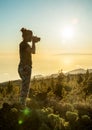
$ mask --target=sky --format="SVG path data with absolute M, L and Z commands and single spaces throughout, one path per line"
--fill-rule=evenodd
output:
M 19 62 L 19 44 L 22 40 L 20 29 L 23 27 L 29 29 L 33 31 L 34 35 L 41 37 L 41 41 L 40 42 L 36 44 L 36 53 L 33 57 L 33 63 L 32 76 L 37 75 L 46 75 L 55 73 L 59 73 L 57 72 L 62 69 L 64 72 L 69 71 L 73 69 L 80 68 L 92 68 L 92 37 L 91 39 L 92 31 L 92 0 L 0 0 L 0 55 L 0 82 L 8 81 L 9 80 L 15 80 L 20 78 L 17 71 Z

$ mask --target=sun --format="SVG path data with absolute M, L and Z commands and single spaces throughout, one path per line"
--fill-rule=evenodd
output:
M 74 28 L 71 26 L 67 26 L 63 28 L 62 33 L 62 38 L 65 39 L 70 39 L 74 37 Z

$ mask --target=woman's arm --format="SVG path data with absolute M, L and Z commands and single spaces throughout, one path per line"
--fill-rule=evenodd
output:
M 36 46 L 35 48 L 35 43 L 36 42 L 32 41 L 32 46 L 31 48 L 29 44 L 28 47 L 26 49 L 27 52 L 30 53 L 35 54 L 35 52 L 36 48 L 35 50 Z

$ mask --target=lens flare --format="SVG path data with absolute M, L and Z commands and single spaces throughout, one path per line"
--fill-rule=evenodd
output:
M 31 111 L 29 108 L 25 108 L 23 111 L 24 115 L 29 115 Z
M 19 125 L 23 124 L 23 120 L 19 120 L 18 123 Z

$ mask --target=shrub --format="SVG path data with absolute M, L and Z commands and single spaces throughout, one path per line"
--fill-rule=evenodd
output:
M 79 84 L 83 82 L 83 77 L 80 73 L 78 76 L 77 83 Z
M 86 123 L 90 121 L 90 117 L 87 115 L 82 115 L 81 120 L 82 118 L 82 121 Z
M 53 113 L 53 109 L 49 107 L 45 108 L 43 108 L 42 111 L 47 114 L 49 114 Z
M 72 89 L 72 87 L 65 85 L 64 87 L 65 91 L 70 92 Z
M 62 95 L 62 91 L 63 85 L 59 84 L 61 83 L 59 81 L 56 85 L 56 90 L 55 88 L 54 94 L 59 97 L 60 97 L 64 96 Z
M 77 130 L 82 130 L 80 129 L 85 130 L 92 130 L 92 121 L 88 115 L 82 115 L 80 119 L 79 117 L 77 128 L 79 129 Z
M 52 130 L 46 125 L 48 124 L 42 123 L 41 128 L 40 126 L 39 130 Z
M 65 130 L 71 130 L 71 128 L 69 122 L 65 122 L 64 124 Z
M 13 85 L 12 82 L 9 81 L 8 85 L 7 86 L 7 91 L 6 89 L 7 94 L 8 94 L 12 93 L 13 89 Z
M 62 129 L 63 130 L 64 128 L 64 123 L 65 121 L 62 117 L 61 119 L 59 115 L 51 114 L 49 114 L 48 117 L 49 122 L 52 128 L 52 129 L 57 130 L 61 130 Z
M 15 108 L 11 108 L 11 112 L 16 113 L 19 111 Z
M 79 118 L 80 117 L 83 115 L 88 115 L 89 113 L 88 109 L 89 111 L 90 109 L 89 105 L 88 105 L 84 102 L 85 103 L 81 102 L 77 104 L 76 102 L 75 109 L 79 110 L 78 111 Z
M 78 118 L 78 114 L 74 112 L 68 111 L 66 113 L 66 117 L 69 122 L 76 121 Z

